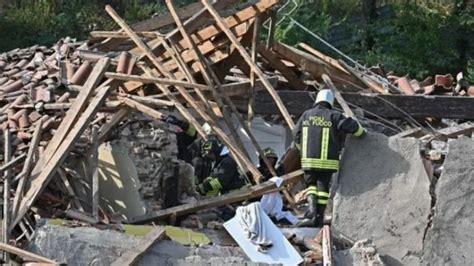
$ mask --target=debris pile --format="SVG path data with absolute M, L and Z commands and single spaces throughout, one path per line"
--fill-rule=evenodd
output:
M 440 232 L 461 213 L 465 219 L 472 219 L 472 213 L 464 212 L 469 201 L 451 201 L 450 195 L 440 196 L 440 189 L 459 190 L 469 196 L 471 186 L 450 186 L 446 179 L 468 182 L 463 176 L 473 174 L 467 160 L 460 169 L 456 161 L 463 160 L 461 146 L 472 146 L 473 123 L 464 121 L 474 119 L 474 98 L 457 96 L 474 96 L 471 87 L 461 76 L 440 75 L 422 82 L 385 73 L 382 68 L 368 68 L 358 65 L 352 66 L 328 56 L 305 44 L 299 44 L 298 48 L 274 41 L 273 34 L 279 0 L 241 1 L 218 1 L 212 4 L 204 0 L 176 10 L 170 1 L 166 1 L 170 12 L 130 26 L 108 5 L 105 9 L 119 27 L 116 31 L 93 31 L 89 40 L 62 39 L 52 47 L 37 46 L 0 53 L 0 128 L 3 135 L 2 175 L 3 206 L 1 250 L 6 251 L 2 260 L 15 259 L 51 263 L 49 259 L 13 247 L 24 247 L 43 256 L 71 264 L 128 264 L 149 261 L 188 263 L 249 263 L 247 258 L 261 258 L 258 262 L 277 262 L 281 254 L 297 254 L 284 261 L 301 262 L 307 248 L 290 236 L 287 242 L 276 225 L 263 213 L 260 224 L 272 232 L 274 249 L 260 255 L 231 231 L 240 229 L 234 218 L 223 224 L 235 239 L 216 238 L 213 242 L 239 244 L 241 248 L 221 246 L 209 253 L 167 241 L 154 242 L 165 235 L 173 239 L 163 226 L 145 226 L 147 230 L 137 238 L 106 230 L 127 231 L 125 224 L 139 223 L 199 224 L 195 228 L 220 232 L 224 221 L 209 221 L 198 215 L 206 210 L 235 211 L 233 204 L 249 201 L 271 192 L 283 191 L 288 209 L 299 213 L 290 188 L 302 179 L 298 153 L 291 149 L 281 161 L 286 173 L 276 181 L 260 182 L 262 175 L 252 161 L 234 124 L 238 125 L 258 153 L 264 154 L 249 125 L 257 114 L 293 129 L 295 118 L 312 106 L 318 86 L 334 83 L 340 108 L 374 131 L 385 132 L 392 137 L 372 133 L 363 140 L 349 139 L 334 195 L 333 228 L 356 240 L 370 238 L 385 263 L 436 263 L 451 258 L 459 264 L 468 264 L 474 259 L 467 254 L 458 262 L 454 251 L 440 251 L 436 244 L 441 240 L 454 242 L 460 232 L 453 232 L 451 237 Z M 242 173 L 250 173 L 256 185 L 218 196 L 194 199 L 193 168 L 177 158 L 176 135 L 163 120 L 171 112 L 177 113 L 194 127 L 201 138 L 208 138 L 201 124 L 206 122 L 235 159 Z M 322 247 L 305 258 L 305 262 L 332 261 L 333 233 L 326 226 L 315 242 Z M 179 198 L 184 204 L 164 209 L 162 195 L 170 176 L 180 183 Z M 259 29 L 266 20 L 270 20 L 267 44 L 261 43 Z M 370 244 L 362 256 L 379 264 L 379 258 Z M 114 243 L 105 247 L 87 238 L 98 234 Z M 69 228 L 50 224 L 52 218 L 60 218 L 68 227 L 90 225 L 98 228 Z M 180 251 L 180 257 L 165 257 L 161 250 Z M 470 137 L 459 141 L 447 141 L 461 135 Z M 71 249 L 65 253 L 57 253 L 63 245 Z M 224 261 L 212 257 L 229 256 Z M 460 211 L 449 214 L 454 207 Z

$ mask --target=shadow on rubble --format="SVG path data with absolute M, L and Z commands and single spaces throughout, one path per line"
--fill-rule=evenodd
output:
M 404 158 L 401 154 L 400 150 L 419 149 L 413 145 L 408 147 L 403 145 L 399 140 L 392 139 L 380 134 L 370 134 L 361 139 L 350 136 L 346 142 L 346 148 L 343 155 L 341 168 L 339 173 L 338 184 L 344 183 L 344 186 L 339 187 L 338 192 L 343 196 L 357 196 L 371 190 L 395 177 L 399 175 L 408 174 L 410 167 L 410 158 Z M 399 150 L 394 150 L 395 146 Z M 414 154 L 408 152 L 405 154 Z

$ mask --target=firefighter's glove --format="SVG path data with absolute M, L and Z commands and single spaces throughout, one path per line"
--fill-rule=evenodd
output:
M 163 119 L 166 123 L 176 125 L 180 124 L 181 121 L 175 116 L 173 115 L 168 115 L 167 117 L 166 115 L 164 119 Z

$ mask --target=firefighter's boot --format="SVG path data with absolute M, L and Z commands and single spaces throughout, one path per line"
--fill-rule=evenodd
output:
M 301 227 L 315 227 L 316 218 L 317 212 L 317 195 L 313 194 L 308 194 L 310 195 L 307 195 L 308 209 L 305 214 L 303 220 L 296 226 Z

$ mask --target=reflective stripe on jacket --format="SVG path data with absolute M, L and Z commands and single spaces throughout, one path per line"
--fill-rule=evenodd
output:
M 322 169 L 336 171 L 339 169 L 339 157 L 345 134 L 352 134 L 356 136 L 362 136 L 365 131 L 355 120 L 344 116 L 341 112 L 326 107 L 322 105 L 316 105 L 316 107 L 306 111 L 300 118 L 294 129 L 293 134 L 296 146 L 300 149 L 301 157 L 301 162 L 303 170 L 314 169 Z

